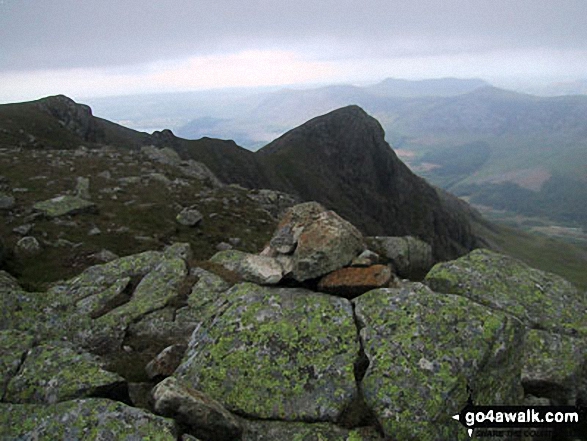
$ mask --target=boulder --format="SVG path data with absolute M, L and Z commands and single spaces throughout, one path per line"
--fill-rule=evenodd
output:
M 401 277 L 405 279 L 416 280 L 422 280 L 434 263 L 431 246 L 422 240 L 410 236 L 400 237 L 373 236 L 366 239 L 372 248 L 392 264 L 396 273 Z
M 318 290 L 324 292 L 351 299 L 373 289 L 387 287 L 393 279 L 393 274 L 389 266 L 381 265 L 375 265 L 368 267 L 348 267 L 337 270 L 323 277 L 318 284 Z
M 219 402 L 230 411 L 256 419 L 277 419 L 291 421 L 307 420 L 335 422 L 357 395 L 353 367 L 359 348 L 351 305 L 348 300 L 301 289 L 268 288 L 242 282 L 223 294 L 224 300 L 219 311 L 194 331 L 182 363 L 173 376 L 190 387 L 203 392 Z
M 90 212 L 95 211 L 97 205 L 80 197 L 65 195 L 63 196 L 59 196 L 52 199 L 36 203 L 33 208 L 48 217 L 53 218 L 61 216 L 75 214 L 83 212 Z
M 106 399 L 93 398 L 68 401 L 47 406 L 43 405 L 10 404 L 0 403 L 0 439 L 11 440 L 82 440 L 86 441 L 113 440 L 142 440 L 155 439 L 159 441 L 177 441 L 178 431 L 174 421 L 154 415 L 148 412 Z
M 162 415 L 173 418 L 183 425 L 188 427 L 190 433 L 205 440 L 216 441 L 228 441 L 240 439 L 242 432 L 240 422 L 219 403 L 202 393 L 180 384 L 175 378 L 171 377 L 159 383 L 153 390 L 153 397 L 155 404 L 155 411 Z
M 436 294 L 420 283 L 405 283 L 400 288 L 372 290 L 354 300 L 356 316 L 362 328 L 360 334 L 364 350 L 369 362 L 362 384 L 365 400 L 373 411 L 385 433 L 390 439 L 413 440 L 469 440 L 465 429 L 451 417 L 464 407 L 468 398 L 468 388 L 472 389 L 472 399 L 476 405 L 520 405 L 524 395 L 520 381 L 521 363 L 519 352 L 523 337 L 523 326 L 517 319 L 479 305 L 463 297 Z
M 265 253 L 270 255 L 285 254 L 292 254 L 293 262 L 292 277 L 298 281 L 303 281 L 317 278 L 347 265 L 365 248 L 361 234 L 355 227 L 332 211 L 328 211 L 321 205 L 315 202 L 307 202 L 292 207 L 285 212 L 270 243 L 270 248 Z
M 18 374 L 11 379 L 6 390 L 5 401 L 14 403 L 49 404 L 73 399 L 93 396 L 102 392 L 120 390 L 124 384 L 124 379 L 118 375 L 102 369 L 97 359 L 89 354 L 75 350 L 72 346 L 64 342 L 39 345 L 29 350 Z
M 195 226 L 202 221 L 203 215 L 197 210 L 193 208 L 185 208 L 177 215 L 176 219 L 179 224 L 186 226 L 191 227 Z
M 529 327 L 576 336 L 587 337 L 587 323 L 584 318 L 587 307 L 587 298 L 569 282 L 559 276 L 535 269 L 516 259 L 487 250 L 478 249 L 456 260 L 435 265 L 426 277 L 425 281 L 434 291 L 461 295 L 481 304 L 516 316 Z
M 268 285 L 276 284 L 280 282 L 283 276 L 283 268 L 276 259 L 270 257 L 251 254 L 236 250 L 228 250 L 224 251 L 220 251 L 213 256 L 209 261 L 219 264 L 241 276 L 244 280 L 259 284 Z

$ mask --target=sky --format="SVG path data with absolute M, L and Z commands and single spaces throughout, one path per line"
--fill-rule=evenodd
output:
M 550 82 L 587 78 L 587 0 L 305 0 L 287 1 L 251 0 L 0 0 L 0 102 L 22 101 L 60 93 L 74 97 L 87 97 L 212 89 L 217 88 L 376 82 L 389 77 L 413 79 L 449 77 L 486 79 L 495 83 L 511 81 Z

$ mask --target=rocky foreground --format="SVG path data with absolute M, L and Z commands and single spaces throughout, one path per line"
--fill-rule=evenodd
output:
M 476 404 L 575 404 L 587 401 L 587 352 L 586 296 L 560 277 L 535 270 L 517 260 L 485 250 L 476 250 L 456 260 L 433 265 L 431 247 L 415 238 L 365 237 L 351 224 L 315 202 L 292 206 L 282 218 L 266 248 L 259 255 L 233 249 L 218 252 L 208 261 L 195 265 L 189 243 L 176 243 L 160 251 L 145 251 L 89 267 L 76 277 L 56 283 L 45 292 L 26 292 L 10 274 L 0 271 L 0 397 L 0 439 L 245 440 L 464 440 L 469 437 L 461 425 L 450 418 L 467 403 L 469 389 Z M 583 434 L 557 433 L 553 439 L 586 439 Z

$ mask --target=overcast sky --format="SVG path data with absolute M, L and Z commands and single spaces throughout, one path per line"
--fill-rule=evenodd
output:
M 587 78 L 587 0 L 308 0 L 286 1 L 256 0 L 0 0 L 0 102 L 19 101 L 59 93 L 80 97 L 134 93 L 268 85 L 374 82 L 389 77 L 403 78 L 478 77 L 495 81 L 513 79 L 554 81 Z

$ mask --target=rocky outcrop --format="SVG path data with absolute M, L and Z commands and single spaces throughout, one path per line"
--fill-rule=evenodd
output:
M 90 107 L 86 105 L 76 103 L 68 97 L 62 95 L 58 95 L 39 100 L 36 105 L 43 111 L 56 118 L 59 123 L 67 130 L 84 140 L 93 142 L 97 141 L 97 126 Z

